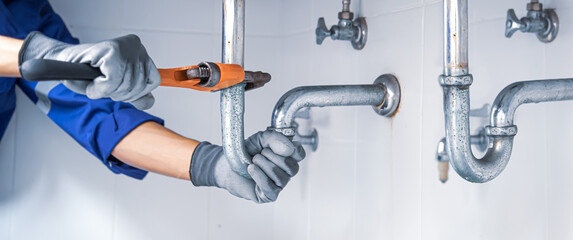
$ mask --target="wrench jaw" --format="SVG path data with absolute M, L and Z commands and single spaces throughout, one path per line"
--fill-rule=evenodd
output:
M 259 72 L 244 71 L 240 65 L 232 64 L 227 64 L 207 62 L 203 62 L 197 65 L 179 68 L 163 69 L 158 69 L 162 79 L 161 86 L 166 86 L 188 88 L 200 91 L 216 91 L 236 85 L 240 83 L 246 83 L 245 90 L 250 90 L 262 87 L 271 80 L 271 75 L 267 73 L 258 71 Z
M 247 91 L 255 89 L 262 87 L 271 80 L 271 75 L 268 73 L 257 71 L 258 72 L 245 71 L 245 75 L 244 82 L 246 83 L 245 90 Z
M 214 87 L 218 85 L 221 78 L 221 71 L 217 64 L 210 62 L 203 62 L 199 64 L 197 68 L 187 69 L 187 75 L 188 79 L 198 79 L 202 80 L 197 84 L 200 87 L 210 88 Z

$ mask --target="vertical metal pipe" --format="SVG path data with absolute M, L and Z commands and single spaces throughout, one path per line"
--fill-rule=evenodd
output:
M 250 179 L 250 176 L 247 171 L 247 164 L 251 162 L 250 156 L 247 153 L 244 144 L 244 84 L 239 84 L 232 87 L 221 90 L 220 100 L 221 112 L 221 123 L 223 140 L 223 144 L 225 155 L 232 169 L 239 174 Z M 222 62 L 228 64 L 237 64 L 243 66 L 244 62 L 244 32 L 245 0 L 223 0 L 223 33 L 222 42 L 223 46 L 222 58 Z
M 468 14 L 468 0 L 444 0 L 444 29 L 445 33 L 444 38 L 444 75 L 449 76 L 460 76 L 468 74 Z
M 245 9 L 243 0 L 223 0 L 223 25 L 222 48 L 223 46 L 222 59 L 223 63 L 244 65 L 244 19 Z

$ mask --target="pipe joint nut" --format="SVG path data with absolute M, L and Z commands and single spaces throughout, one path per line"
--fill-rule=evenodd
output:
M 496 127 L 488 126 L 485 127 L 486 135 L 491 136 L 501 136 L 499 137 L 508 136 L 515 136 L 517 133 L 517 128 L 515 125 L 511 125 L 511 126 L 500 127 Z
M 277 128 L 271 127 L 266 128 L 269 130 L 272 130 L 280 133 L 286 136 L 287 137 L 294 137 L 296 134 L 296 129 L 295 127 Z
M 471 74 L 467 74 L 467 75 L 456 76 L 452 76 L 440 75 L 439 80 L 440 85 L 445 87 L 448 86 L 455 86 L 459 87 L 470 86 L 473 82 L 473 78 Z

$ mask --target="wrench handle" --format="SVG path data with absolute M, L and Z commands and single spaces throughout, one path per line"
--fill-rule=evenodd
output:
M 92 81 L 97 77 L 103 75 L 99 69 L 91 66 L 92 65 L 81 63 L 73 63 L 54 60 L 38 59 L 33 59 L 24 62 L 19 67 L 23 78 L 29 81 L 38 81 L 61 80 L 75 80 Z

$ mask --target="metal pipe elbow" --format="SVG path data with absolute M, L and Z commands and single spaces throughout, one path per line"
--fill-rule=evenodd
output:
M 507 164 L 511 155 L 514 134 L 498 135 L 491 134 L 502 128 L 496 127 L 486 127 L 486 134 L 490 139 L 491 144 L 483 157 L 479 159 L 475 157 L 471 149 L 471 141 L 469 121 L 470 102 L 469 101 L 469 87 L 445 86 L 444 92 L 446 127 L 446 141 L 448 154 L 450 158 L 450 162 L 455 171 L 462 177 L 470 182 L 483 183 L 491 180 L 498 176 L 503 170 Z
M 524 90 L 524 82 L 515 82 L 505 87 L 497 96 L 492 106 L 490 117 L 490 125 L 494 127 L 502 127 L 513 126 L 514 115 L 516 110 L 524 101 L 523 88 Z
M 305 87 L 297 87 L 290 90 L 282 96 L 278 101 L 274 109 L 272 114 L 271 127 L 279 129 L 292 127 L 292 123 L 295 115 L 297 111 L 298 111 L 310 102 L 308 96 L 309 90 Z
M 470 182 L 479 183 L 485 183 L 497 177 L 505 168 L 511 156 L 513 141 L 513 136 L 505 136 L 501 137 L 490 137 L 492 144 L 483 157 L 479 159 L 474 156 L 469 146 L 461 146 L 461 144 L 451 143 L 448 147 L 449 155 L 451 156 L 450 163 L 456 172 L 462 177 Z
M 316 86 L 304 86 L 295 88 L 289 91 L 282 96 L 277 103 L 273 111 L 270 128 L 280 132 L 287 136 L 293 136 L 296 134 L 293 122 L 295 115 L 301 108 L 308 107 L 347 106 L 371 105 L 376 113 L 383 116 L 390 117 L 397 111 L 400 101 L 401 92 L 399 83 L 396 77 L 390 74 L 385 74 L 378 77 L 373 84 L 365 85 L 338 85 Z
M 496 127 L 506 127 L 513 126 L 514 115 L 518 107 L 523 104 L 545 102 L 569 100 L 573 99 L 573 79 L 553 79 L 549 80 L 539 80 L 515 82 L 507 86 L 498 94 L 492 106 L 490 122 L 491 126 Z

